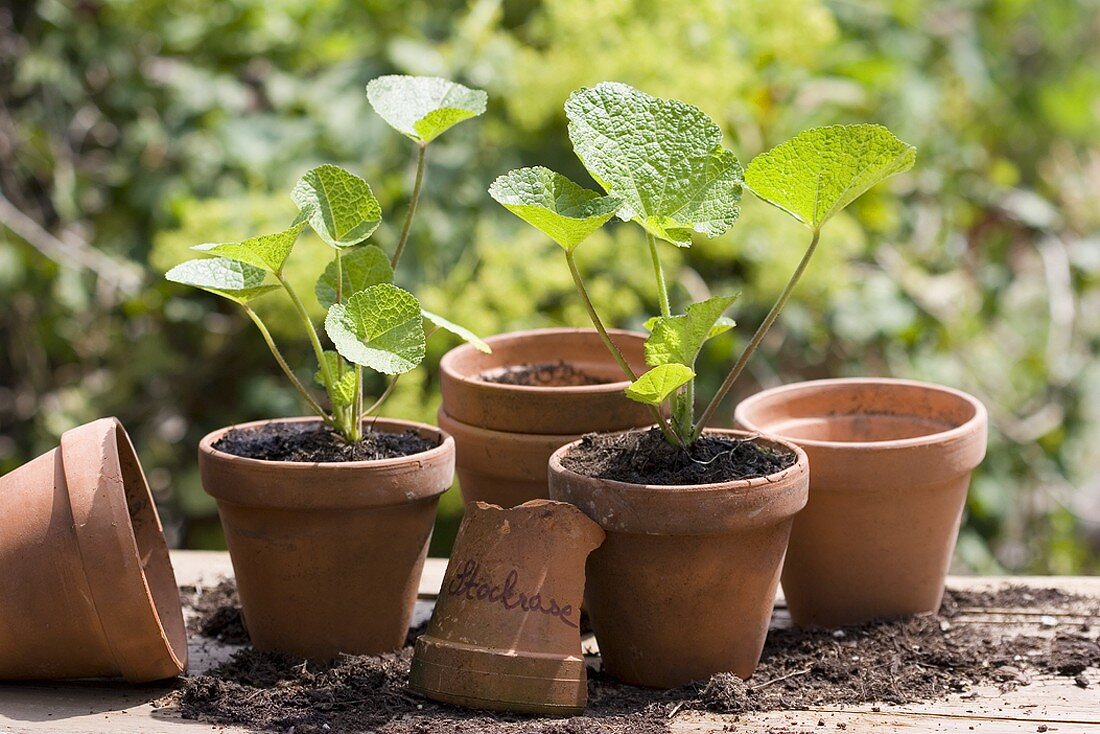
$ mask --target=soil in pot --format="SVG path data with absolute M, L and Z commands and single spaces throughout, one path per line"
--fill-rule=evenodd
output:
M 365 461 L 405 457 L 426 451 L 439 445 L 423 437 L 412 429 L 397 433 L 370 430 L 368 420 L 362 440 L 350 444 L 321 422 L 287 423 L 275 422 L 230 430 L 214 444 L 214 448 L 232 455 L 248 458 L 273 461 L 314 462 L 340 462 Z
M 590 374 L 562 360 L 554 363 L 523 364 L 496 369 L 483 373 L 478 377 L 483 381 L 497 384 L 530 387 L 572 387 L 611 384 L 611 380 Z
M 687 449 L 671 445 L 664 438 L 659 429 L 652 429 L 612 434 L 592 434 L 584 436 L 579 444 L 562 457 L 562 464 L 567 468 L 585 476 L 635 484 L 670 485 L 694 485 L 727 482 L 766 476 L 777 473 L 795 464 L 797 456 L 758 443 L 751 439 L 715 434 L 705 435 Z
M 798 710 L 847 704 L 900 704 L 928 701 L 990 683 L 1008 691 L 1041 675 L 1081 678 L 1077 685 L 1097 685 L 1088 672 L 1100 665 L 1100 646 L 1092 633 L 1075 625 L 1060 625 L 1053 634 L 1015 634 L 982 623 L 991 610 L 1059 609 L 1093 621 L 1100 619 L 1100 601 L 1055 590 L 1014 586 L 995 591 L 949 591 L 937 615 L 900 621 L 868 623 L 839 630 L 809 629 L 772 629 L 756 677 L 749 684 L 726 672 L 667 693 L 620 685 L 594 669 L 589 674 L 589 706 L 585 715 L 566 720 L 477 713 L 432 702 L 412 694 L 406 684 L 412 648 L 381 656 L 344 656 L 328 665 L 311 664 L 294 657 L 244 648 L 226 663 L 202 675 L 188 677 L 164 705 L 178 705 L 185 717 L 216 723 L 238 723 L 258 730 L 287 731 L 293 726 L 295 733 L 380 731 L 389 734 L 649 734 L 671 731 L 674 713 L 699 710 L 730 714 L 787 709 Z M 227 586 L 184 595 L 185 604 L 207 608 L 222 606 Z

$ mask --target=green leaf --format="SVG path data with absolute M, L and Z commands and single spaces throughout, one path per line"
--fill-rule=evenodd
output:
M 363 247 L 354 249 L 343 255 L 341 261 L 342 283 L 341 293 L 346 297 L 369 286 L 392 281 L 393 271 L 388 258 L 381 249 L 371 244 Z M 315 284 L 315 294 L 320 304 L 327 309 L 337 301 L 336 297 L 337 269 L 335 261 L 331 261 Z
M 422 309 L 422 317 L 437 327 L 441 328 L 471 344 L 478 350 L 487 354 L 492 352 L 489 345 L 470 330 L 460 325 L 454 323 L 435 313 Z
M 656 98 L 619 82 L 604 82 L 572 93 L 565 104 L 569 135 L 577 155 L 596 181 L 609 193 L 622 197 L 624 203 L 617 213 L 621 219 L 636 221 L 654 235 L 682 247 L 690 247 L 692 231 L 713 237 L 723 234 L 738 218 L 743 168 L 733 153 L 721 147 L 721 129 L 699 109 L 681 101 Z
M 752 159 L 745 175 L 746 184 L 757 196 L 787 212 L 815 232 L 832 216 L 882 180 L 911 168 L 915 163 L 916 149 L 897 138 L 884 126 L 871 124 L 857 124 L 812 128 Z
M 170 281 L 199 288 L 243 304 L 281 286 L 263 283 L 268 275 L 265 270 L 247 263 L 223 257 L 198 259 L 185 262 L 170 269 L 164 277 Z
M 655 367 L 642 375 L 625 390 L 627 397 L 634 401 L 650 405 L 657 406 L 663 402 L 674 392 L 695 377 L 695 372 L 689 367 L 679 364 L 664 364 Z
M 646 363 L 654 366 L 677 363 L 692 368 L 703 345 L 707 340 L 732 328 L 734 322 L 721 316 L 739 296 L 715 296 L 702 302 L 691 304 L 684 315 L 651 318 L 646 325 L 652 331 L 645 344 Z
M 307 219 L 311 227 L 325 243 L 337 248 L 349 247 L 360 243 L 371 235 L 381 223 L 381 208 L 370 187 L 363 179 L 338 166 L 325 164 L 308 171 L 295 185 L 291 197 L 300 210 L 300 216 Z
M 401 374 L 415 368 L 424 358 L 426 349 L 420 303 L 412 294 L 389 283 L 371 286 L 350 296 L 344 304 L 335 304 L 329 308 L 325 323 L 325 329 L 340 355 L 351 362 L 391 375 Z
M 330 350 L 324 350 L 323 355 L 330 371 L 334 378 L 333 388 L 327 392 L 334 406 L 344 406 L 351 405 L 356 399 L 357 376 L 354 370 L 349 368 L 346 363 L 337 352 Z M 318 385 L 325 386 L 323 371 L 319 369 L 314 373 L 314 380 Z
M 389 75 L 376 78 L 367 84 L 368 100 L 375 111 L 393 128 L 421 144 L 429 143 L 452 126 L 462 121 L 482 114 L 486 110 L 487 96 L 485 91 L 469 88 L 442 78 L 418 76 Z
M 488 191 L 493 198 L 511 212 L 547 235 L 568 252 L 572 250 L 613 216 L 623 201 L 618 196 L 604 196 L 595 191 L 584 188 L 564 176 L 544 167 L 532 167 L 513 170 L 497 178 Z
M 299 222 L 280 232 L 256 236 L 239 242 L 219 244 L 209 243 L 195 246 L 190 249 L 228 258 L 255 266 L 273 273 L 280 273 L 300 233 L 305 226 L 304 222 Z

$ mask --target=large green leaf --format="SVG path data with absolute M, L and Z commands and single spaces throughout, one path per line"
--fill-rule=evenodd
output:
M 488 344 L 470 330 L 462 326 L 450 321 L 439 315 L 429 311 L 422 309 L 422 316 L 435 326 L 440 328 L 462 339 L 466 342 L 471 344 L 478 350 L 484 353 L 491 353 L 492 350 Z
M 351 405 L 357 398 L 356 388 L 358 379 L 354 369 L 349 369 L 346 363 L 337 352 L 330 350 L 324 350 L 323 355 L 330 372 L 334 379 L 334 383 L 328 393 L 334 406 L 342 406 Z M 325 386 L 323 372 L 319 368 L 314 375 L 314 379 L 317 384 Z
M 426 346 L 420 303 L 412 294 L 389 283 L 384 283 L 369 287 L 350 296 L 344 304 L 335 304 L 329 308 L 325 323 L 326 332 L 341 356 L 353 363 L 368 367 L 382 373 L 394 375 L 410 371 L 424 359 Z
M 360 243 L 371 235 L 381 223 L 381 208 L 370 187 L 363 179 L 338 166 L 325 164 L 310 170 L 299 180 L 291 193 L 291 197 L 318 236 L 330 246 L 341 248 L 353 246 Z
M 212 243 L 197 245 L 190 249 L 228 258 L 258 267 L 273 273 L 281 273 L 284 264 L 305 224 L 304 222 L 299 222 L 280 232 L 256 236 L 239 242 L 218 244 Z
M 627 397 L 637 402 L 655 406 L 659 405 L 678 389 L 695 377 L 695 373 L 691 368 L 681 364 L 674 363 L 657 366 L 642 375 L 625 390 Z
M 623 201 L 618 196 L 604 196 L 595 191 L 584 188 L 564 176 L 544 167 L 532 167 L 513 170 L 497 178 L 488 191 L 493 198 L 511 212 L 547 235 L 568 252 L 572 250 L 613 216 Z
M 746 184 L 757 196 L 788 212 L 799 221 L 816 231 L 832 216 L 882 180 L 911 168 L 915 164 L 916 149 L 900 140 L 882 125 L 856 124 L 812 128 L 752 159 L 745 175 Z
M 342 274 L 342 283 L 341 294 L 346 297 L 369 286 L 392 281 L 393 271 L 388 258 L 377 246 L 368 245 L 350 251 L 342 256 L 340 269 Z M 320 304 L 327 309 L 336 302 L 337 267 L 335 261 L 330 261 L 328 265 L 317 281 L 315 287 L 315 294 Z
M 624 220 L 635 220 L 655 236 L 683 247 L 690 246 L 692 231 L 713 237 L 723 233 L 738 219 L 741 190 L 742 167 L 733 153 L 721 147 L 721 129 L 698 108 L 680 101 L 656 98 L 622 83 L 606 82 L 572 92 L 565 105 L 569 134 L 574 150 L 589 172 L 608 192 L 624 199 L 618 214 Z
M 721 316 L 739 296 L 715 296 L 687 307 L 685 314 L 667 317 L 655 317 L 646 324 L 652 331 L 645 344 L 646 363 L 651 365 L 680 364 L 692 368 L 703 345 L 709 339 L 734 327 L 734 322 Z
M 367 86 L 367 96 L 372 107 L 393 128 L 420 143 L 428 143 L 457 123 L 481 114 L 486 110 L 487 95 L 484 91 L 470 88 L 442 78 L 418 76 L 388 75 L 373 79 Z
M 223 257 L 198 259 L 185 262 L 170 269 L 164 277 L 170 281 L 202 289 L 241 303 L 245 303 L 272 290 L 279 289 L 278 285 L 264 283 L 267 276 L 266 270 L 247 263 Z

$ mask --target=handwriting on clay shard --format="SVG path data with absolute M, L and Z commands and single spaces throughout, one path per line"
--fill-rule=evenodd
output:
M 464 597 L 468 600 L 484 601 L 500 605 L 508 610 L 518 609 L 524 612 L 534 612 L 556 617 L 569 627 L 578 628 L 573 618 L 574 608 L 569 603 L 561 607 L 553 597 L 546 603 L 538 590 L 533 593 L 517 590 L 518 580 L 518 573 L 516 569 L 509 571 L 502 583 L 496 584 L 490 579 L 483 578 L 480 573 L 480 563 L 471 559 L 461 564 L 458 571 L 447 586 L 447 592 L 453 596 Z

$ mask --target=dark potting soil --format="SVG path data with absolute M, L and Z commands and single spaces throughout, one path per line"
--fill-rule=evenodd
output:
M 306 462 L 341 462 L 374 460 L 404 457 L 427 451 L 436 447 L 438 443 L 424 438 L 411 429 L 401 433 L 392 433 L 370 429 L 370 422 L 366 420 L 363 440 L 350 444 L 318 420 L 313 422 L 286 423 L 274 422 L 248 428 L 236 428 L 229 431 L 213 445 L 216 450 L 242 457 L 264 460 Z
M 188 621 L 187 627 L 190 634 L 211 638 L 228 645 L 242 645 L 250 643 L 250 639 L 244 626 L 235 581 L 224 580 L 212 588 L 199 589 L 194 586 L 180 586 L 181 605 L 193 612 Z
M 483 381 L 498 384 L 532 387 L 572 387 L 610 384 L 610 380 L 591 375 L 563 361 L 552 363 L 523 364 L 483 373 L 478 376 Z
M 1100 602 L 1050 589 L 1010 587 L 995 592 L 947 591 L 940 614 L 838 629 L 773 629 L 768 636 L 759 667 L 749 682 L 727 673 L 672 691 L 651 691 L 621 684 L 590 668 L 587 714 L 565 720 L 471 711 L 435 703 L 413 694 L 406 685 L 413 640 L 399 653 L 374 657 L 343 656 L 324 666 L 292 657 L 244 648 L 224 664 L 203 675 L 186 678 L 173 700 L 185 717 L 215 723 L 241 723 L 253 729 L 302 734 L 325 732 L 376 732 L 392 734 L 648 734 L 669 731 L 672 716 L 681 711 L 700 710 L 729 714 L 774 710 L 802 710 L 821 705 L 882 703 L 901 704 L 934 699 L 981 684 L 994 684 L 1005 690 L 1029 684 L 1035 674 L 1066 676 L 1087 687 L 1099 684 L 1081 671 L 1100 666 L 1100 643 L 1084 628 L 1060 624 L 1052 636 L 1010 634 L 1001 629 L 964 620 L 964 615 L 996 609 L 1060 609 L 1085 618 L 1100 618 Z M 196 609 L 213 607 L 199 596 Z M 221 587 L 210 592 L 226 598 Z
M 584 436 L 580 444 L 563 456 L 562 463 L 566 468 L 585 476 L 639 484 L 672 485 L 692 485 L 725 482 L 767 476 L 791 467 L 796 461 L 795 454 L 777 451 L 748 439 L 739 439 L 718 435 L 705 435 L 686 450 L 668 443 L 657 428 L 614 434 L 591 434 Z

